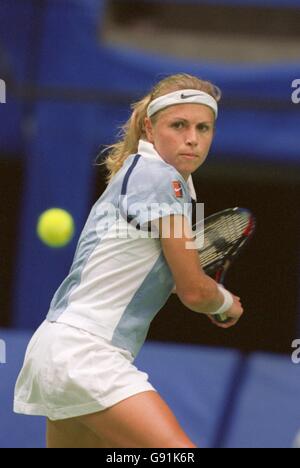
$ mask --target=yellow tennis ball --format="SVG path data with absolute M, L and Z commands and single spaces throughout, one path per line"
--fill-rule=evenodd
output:
M 57 248 L 66 246 L 71 240 L 74 234 L 75 227 L 73 218 L 70 213 L 62 209 L 57 208 L 53 208 L 42 213 L 38 219 L 37 226 L 37 234 L 41 241 L 45 243 L 49 247 Z

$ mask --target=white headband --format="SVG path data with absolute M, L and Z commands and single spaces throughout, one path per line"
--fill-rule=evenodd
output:
M 170 106 L 174 105 L 191 103 L 196 104 L 203 104 L 209 106 L 213 110 L 215 114 L 216 120 L 218 116 L 218 105 L 216 100 L 212 96 L 207 93 L 193 89 L 185 89 L 170 93 L 153 100 L 148 107 L 147 114 L 149 118 L 156 113 L 161 110 Z

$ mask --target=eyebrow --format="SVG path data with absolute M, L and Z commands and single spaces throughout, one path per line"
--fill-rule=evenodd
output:
M 172 117 L 172 120 L 180 120 L 186 123 L 189 123 L 189 120 L 182 117 Z M 197 125 L 202 124 L 214 124 L 214 122 L 212 121 L 200 121 L 202 122 L 198 122 Z

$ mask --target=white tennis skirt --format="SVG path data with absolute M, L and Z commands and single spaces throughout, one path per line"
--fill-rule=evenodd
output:
M 76 417 L 104 410 L 129 397 L 142 392 L 155 390 L 148 380 L 148 375 L 140 371 L 132 364 L 134 358 L 129 351 L 112 346 L 108 341 L 81 329 L 60 323 L 52 323 L 45 321 L 34 334 L 28 346 L 23 367 L 18 378 L 15 389 L 14 412 L 30 415 L 45 416 L 52 420 L 59 420 Z

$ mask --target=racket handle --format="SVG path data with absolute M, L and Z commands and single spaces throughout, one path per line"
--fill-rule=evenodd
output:
M 214 316 L 214 318 L 217 322 L 225 324 L 231 321 L 231 319 L 225 314 L 227 313 L 225 313 L 218 315 Z

